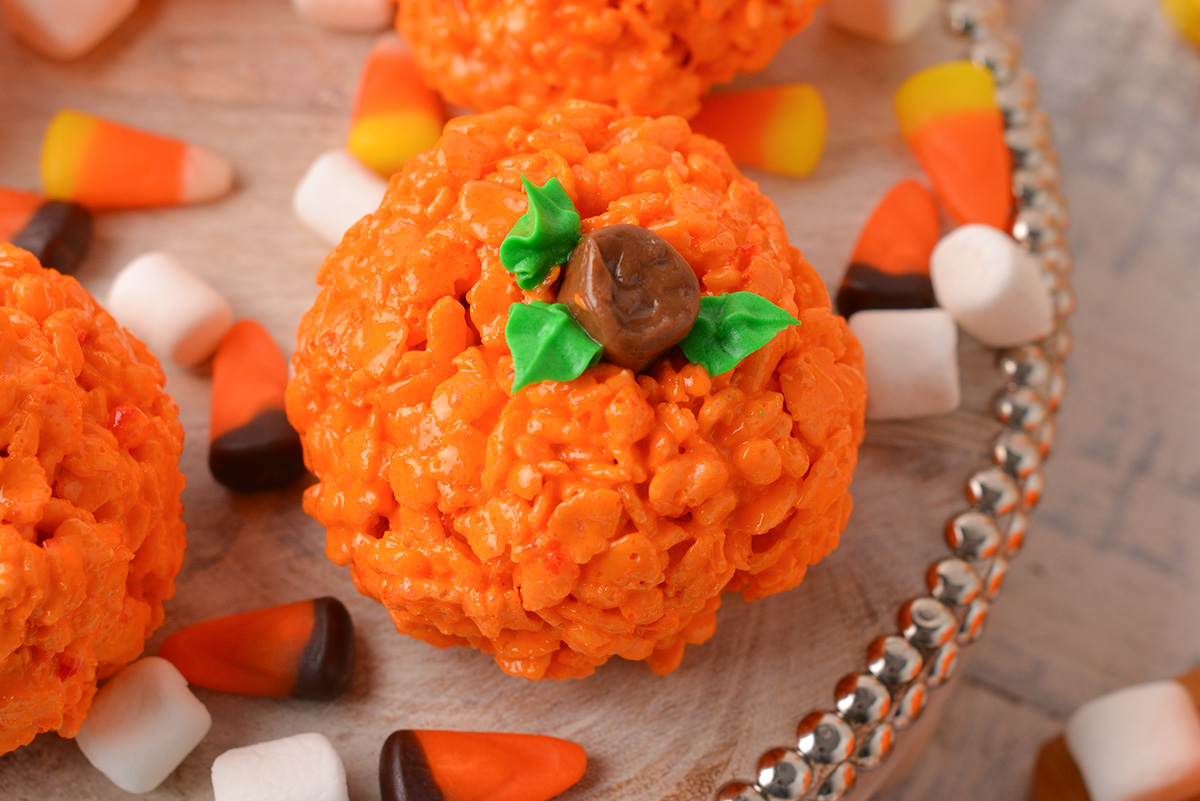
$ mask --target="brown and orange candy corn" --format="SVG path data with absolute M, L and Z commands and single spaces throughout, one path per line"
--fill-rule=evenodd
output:
M 224 692 L 269 697 L 293 697 L 320 700 L 334 699 L 344 692 L 350 681 L 354 659 L 354 629 L 348 611 L 336 598 L 325 597 L 261 609 L 205 621 L 177 631 L 161 644 L 158 655 L 173 663 L 190 684 Z
M 304 473 L 303 456 L 299 437 L 288 421 L 284 409 L 284 395 L 288 379 L 286 359 L 268 332 L 255 321 L 246 319 L 236 323 L 223 338 L 213 359 L 213 371 L 209 458 L 210 471 L 216 480 L 225 486 L 238 491 L 253 491 L 277 488 L 290 483 Z
M 1012 216 L 1013 202 L 1011 183 L 1012 157 L 1004 138 L 1003 117 L 996 104 L 994 80 L 986 69 L 967 61 L 954 61 L 928 68 L 910 77 L 898 90 L 894 99 L 895 110 L 903 135 L 932 182 L 935 194 L 958 224 L 982 223 L 1007 231 Z
M 586 754 L 580 746 L 572 742 L 542 735 L 424 730 L 400 730 L 393 733 L 384 744 L 379 762 L 382 801 L 547 801 L 568 789 L 581 778 L 586 768 Z
M 32 252 L 43 266 L 65 273 L 73 272 L 86 255 L 92 235 L 92 218 L 87 209 L 75 203 L 46 199 L 36 193 L 4 188 L 0 188 L 0 239 Z
M 939 239 L 939 214 L 935 199 L 923 185 L 912 179 L 897 184 L 884 196 L 863 227 L 836 298 L 838 311 L 846 317 L 864 309 L 899 309 L 932 307 L 937 305 L 930 277 L 930 256 Z

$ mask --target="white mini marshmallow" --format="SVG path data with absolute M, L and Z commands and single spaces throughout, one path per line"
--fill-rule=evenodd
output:
M 984 344 L 995 347 L 1010 347 L 1041 338 L 1051 330 L 1053 322 L 1053 307 L 1050 295 L 1040 275 L 1036 261 L 1007 234 L 987 225 L 969 223 L 949 233 L 936 245 L 931 257 L 931 279 L 938 303 L 969 333 Z
M 866 310 L 855 313 L 849 320 L 849 327 L 862 345 L 867 387 L 866 418 L 873 420 L 908 419 L 944 414 L 954 411 L 960 403 L 960 387 L 957 350 L 957 329 L 952 319 L 941 309 L 907 309 L 903 310 Z
M 383 199 L 388 183 L 345 151 L 336 150 L 324 153 L 313 162 L 295 189 L 293 196 L 293 211 L 300 220 L 330 244 L 337 244 L 351 226 L 364 216 L 375 211 Z
M 1200 796 L 1200 717 L 1188 691 L 1176 681 L 1158 681 L 1126 688 L 1093 700 L 1078 708 L 1069 720 L 1065 732 L 1066 744 L 1082 776 L 1092 801 L 1182 801 Z
M 349 801 L 345 770 L 339 755 L 327 738 L 318 733 L 307 733 L 225 751 L 212 764 L 212 780 L 216 801 Z
M 865 38 L 888 43 L 902 42 L 916 35 L 931 19 L 937 7 L 937 0 L 827 0 L 825 8 L 831 22 L 839 27 Z
M 147 793 L 161 784 L 200 742 L 208 732 L 212 721 L 208 710 L 190 691 L 183 675 L 166 659 L 151 657 L 130 664 L 110 679 L 98 692 L 75 741 L 89 762 L 119 787 L 131 793 Z
M 395 0 L 292 0 L 293 8 L 301 18 L 328 29 L 345 32 L 370 32 L 384 30 L 392 25 L 396 12 Z
M 108 310 L 118 321 L 146 344 L 157 355 L 181 366 L 195 366 L 211 356 L 233 323 L 233 312 L 229 302 L 212 286 L 190 270 L 171 254 L 164 252 L 153 252 L 134 259 L 117 275 L 109 291 Z
M 89 51 L 114 30 L 129 16 L 138 4 L 138 0 L 0 0 L 0 7 L 15 35 L 31 47 L 46 56 L 62 60 L 74 59 Z

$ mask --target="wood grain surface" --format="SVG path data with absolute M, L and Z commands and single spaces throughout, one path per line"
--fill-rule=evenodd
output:
M 1076 703 L 1119 685 L 1175 672 L 1200 656 L 1195 615 L 1200 558 L 1194 539 L 1200 501 L 1196 420 L 1200 323 L 1195 315 L 1200 165 L 1194 133 L 1200 89 L 1200 57 L 1175 40 L 1149 8 L 1119 0 L 1024 1 L 1014 6 L 1031 64 L 1045 75 L 1045 102 L 1056 119 L 1076 218 L 1081 308 L 1068 409 L 1026 553 L 1010 572 L 1009 587 L 933 739 L 932 753 L 888 800 L 1021 797 L 1036 747 Z M 487 658 L 466 650 L 438 651 L 395 634 L 382 608 L 356 595 L 345 573 L 323 561 L 321 529 L 298 511 L 299 489 L 253 497 L 235 497 L 213 484 L 204 466 L 209 381 L 202 371 L 167 370 L 189 439 L 184 456 L 189 553 L 162 635 L 204 617 L 321 593 L 345 599 L 359 626 L 364 663 L 346 700 L 333 704 L 236 698 L 198 691 L 216 721 L 207 740 L 151 798 L 209 799 L 208 766 L 226 748 L 308 730 L 329 733 L 346 761 L 353 799 L 378 798 L 374 764 L 384 736 L 398 726 L 533 730 L 577 739 L 593 758 L 585 779 L 566 799 L 701 799 L 722 781 L 749 775 L 758 752 L 789 743 L 799 714 L 828 703 L 837 677 L 863 668 L 863 648 L 873 636 L 891 631 L 900 600 L 923 592 L 923 568 L 942 553 L 940 525 L 962 506 L 961 477 L 981 462 L 992 425 L 983 413 L 993 388 L 989 355 L 966 344 L 964 412 L 937 421 L 872 427 L 855 483 L 856 510 L 842 547 L 794 592 L 750 605 L 729 599 L 713 642 L 689 653 L 680 672 L 661 680 L 634 664 L 612 664 L 585 682 L 528 684 L 499 674 Z M 119 266 L 145 250 L 168 248 L 227 293 L 239 314 L 261 319 L 286 349 L 315 290 L 313 276 L 325 249 L 289 212 L 290 191 L 312 157 L 341 143 L 357 72 L 371 38 L 335 35 L 302 26 L 282 1 L 145 0 L 133 19 L 95 52 L 66 66 L 38 60 L 0 34 L 0 185 L 35 186 L 39 134 L 55 110 L 70 105 L 197 141 L 228 154 L 239 172 L 239 192 L 209 207 L 104 214 L 81 281 L 101 299 Z M 885 48 L 817 30 L 793 42 L 768 71 L 742 83 L 771 83 L 802 76 L 820 86 L 830 106 L 831 140 L 822 168 L 806 183 L 755 175 L 780 206 L 791 237 L 829 280 L 839 273 L 868 207 L 893 180 L 916 172 L 892 127 L 889 93 L 912 69 L 958 52 L 933 29 L 907 48 Z M 0 760 L 0 798 L 113 799 L 124 796 L 88 767 L 72 743 L 48 736 Z

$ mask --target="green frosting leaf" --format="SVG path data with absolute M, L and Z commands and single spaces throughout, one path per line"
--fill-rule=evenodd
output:
M 501 244 L 499 251 L 501 262 L 507 271 L 516 275 L 518 287 L 525 290 L 532 289 L 540 284 L 553 266 L 565 263 L 581 237 L 580 217 L 558 179 L 553 177 L 542 187 L 536 187 L 522 175 L 522 180 L 528 200 L 528 210 L 516 222 Z
M 565 305 L 557 303 L 551 304 L 536 300 L 526 304 L 513 304 L 510 308 L 505 333 L 508 346 L 513 357 L 515 374 L 512 389 L 514 393 L 527 385 L 545 380 L 568 381 L 574 379 L 599 361 L 603 347 L 590 337 L 576 321 Z
M 699 314 L 689 334 L 680 344 L 681 349 L 690 362 L 703 366 L 713 378 L 730 370 L 742 360 L 768 343 L 779 332 L 790 326 L 800 325 L 800 321 L 786 311 L 760 295 L 749 291 L 701 297 Z

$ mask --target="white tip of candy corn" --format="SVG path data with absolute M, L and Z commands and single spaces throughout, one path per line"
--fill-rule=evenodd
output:
M 147 793 L 162 783 L 202 740 L 211 727 L 211 717 L 207 709 L 190 691 L 186 680 L 170 662 L 157 657 L 149 657 L 128 665 L 105 684 L 96 695 L 76 740 L 85 757 L 119 787 L 131 793 Z
M 182 264 L 176 257 L 164 252 L 155 252 L 135 258 L 116 277 L 109 291 L 108 310 L 118 321 L 140 339 L 158 356 L 181 366 L 196 366 L 212 354 L 233 322 L 232 308 L 226 299 L 209 284 Z
M 231 164 L 222 156 L 208 149 L 194 145 L 188 145 L 182 167 L 180 203 L 202 203 L 217 199 L 230 193 L 234 185 L 234 173 Z
M 952 319 L 941 309 L 907 309 L 903 310 L 866 310 L 857 312 L 849 320 L 849 327 L 862 345 L 867 389 L 866 418 L 873 420 L 909 419 L 945 414 L 954 411 L 961 401 L 957 351 L 957 329 Z
M 375 211 L 383 199 L 388 184 L 344 150 L 325 152 L 313 162 L 295 189 L 293 196 L 293 211 L 300 220 L 330 244 L 338 244 L 349 228 L 364 216 Z
M 916 35 L 932 17 L 936 9 L 937 0 L 827 0 L 825 8 L 831 22 L 837 26 L 865 38 L 888 43 L 902 42 Z
M 931 278 L 937 302 L 969 333 L 984 344 L 995 347 L 1010 347 L 1044 337 L 1053 325 L 1053 305 L 1036 263 L 1009 235 L 990 226 L 970 223 L 960 227 L 943 237 L 931 255 Z
M 396 12 L 395 0 L 292 0 L 293 8 L 301 18 L 325 28 L 332 30 L 346 32 L 371 32 L 383 30 L 392 25 Z
M 1079 770 L 1092 801 L 1181 801 L 1200 797 L 1200 718 L 1190 694 L 1176 681 L 1157 681 L 1123 689 L 1083 704 L 1069 719 L 1065 732 L 1066 744 Z
M 60 60 L 68 60 L 80 57 L 94 47 L 120 25 L 132 13 L 139 0 L 0 0 L 0 8 L 14 34 L 31 48 L 48 57 Z
M 307 733 L 229 750 L 217 757 L 212 766 L 212 778 L 215 801 L 278 801 L 283 798 L 298 801 L 347 801 L 348 794 L 345 770 L 339 755 L 328 739 L 318 733 Z

